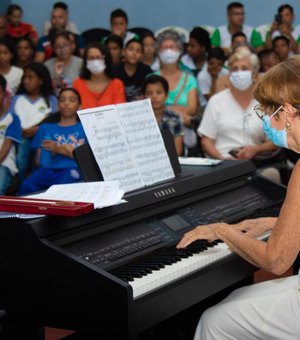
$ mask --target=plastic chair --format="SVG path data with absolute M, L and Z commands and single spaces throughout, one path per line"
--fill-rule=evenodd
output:
M 175 30 L 180 36 L 183 43 L 187 43 L 189 39 L 189 31 L 184 28 L 183 28 L 179 26 L 167 26 L 160 29 L 155 32 L 155 37 L 156 37 L 162 32 L 166 30 Z
M 207 30 L 210 36 L 211 37 L 216 28 L 214 26 L 206 25 L 202 25 L 199 27 L 201 27 L 206 30 Z
M 134 33 L 138 35 L 142 40 L 144 36 L 148 34 L 150 34 L 154 35 L 153 31 L 150 30 L 150 29 L 143 27 L 135 27 L 128 29 L 129 31 Z
M 103 38 L 111 34 L 111 31 L 103 28 L 94 28 L 85 31 L 81 34 L 86 44 L 88 44 L 94 42 L 98 42 L 100 43 Z
M 262 25 L 261 25 L 257 27 L 256 26 L 256 30 L 259 34 L 260 32 L 261 37 L 264 43 L 266 40 L 266 35 L 269 30 L 270 30 L 271 24 L 264 24 Z

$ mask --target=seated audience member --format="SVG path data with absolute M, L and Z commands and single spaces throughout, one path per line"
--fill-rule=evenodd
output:
M 51 19 L 50 21 L 45 21 L 43 31 L 45 35 L 48 35 L 51 28 L 53 24 L 55 25 L 57 21 L 64 22 L 62 23 L 66 22 L 64 29 L 75 34 L 79 34 L 79 31 L 74 22 L 70 21 L 69 22 L 69 17 L 68 6 L 66 3 L 62 2 L 55 2 L 53 6 L 52 12 Z
M 7 81 L 9 90 L 13 96 L 14 95 L 20 83 L 23 74 L 23 70 L 21 68 L 14 66 L 16 59 L 16 53 L 14 45 L 11 41 L 4 39 L 0 41 L 0 73 L 4 76 Z
M 9 94 L 6 89 L 7 82 L 5 78 L 0 74 L 0 195 L 5 195 L 6 191 L 9 186 L 13 176 L 17 174 L 18 170 L 16 164 L 16 148 L 17 144 L 21 142 L 21 127 L 19 119 L 15 114 L 13 114 L 8 111 L 9 103 Z
M 49 31 L 48 35 L 41 37 L 38 42 L 36 49 L 35 61 L 39 62 L 43 62 L 49 59 L 54 56 L 53 43 L 53 39 L 59 31 L 66 31 L 67 17 L 66 15 L 61 15 L 65 12 L 61 8 L 57 8 L 52 11 L 51 22 L 51 27 Z M 80 56 L 82 56 L 85 48 L 85 43 L 81 35 L 75 34 L 73 33 L 75 37 L 76 45 L 79 51 Z M 75 49 L 74 52 L 75 54 Z
M 7 31 L 7 27 L 8 25 L 6 17 L 4 15 L 0 15 L 0 37 L 1 41 L 3 39 L 11 39 L 12 41 L 13 43 L 13 41 L 9 35 L 8 35 Z
M 33 42 L 35 44 L 36 44 L 38 40 L 38 36 L 36 31 L 33 25 L 23 22 L 22 21 L 23 10 L 20 6 L 15 4 L 10 4 L 7 9 L 6 16 L 8 21 L 7 32 L 9 36 L 16 40 L 21 37 L 26 37 L 30 38 Z
M 182 156 L 183 152 L 183 127 L 182 123 L 178 114 L 169 110 L 165 106 L 165 102 L 167 98 L 169 88 L 168 83 L 163 77 L 156 75 L 151 75 L 145 79 L 142 88 L 142 93 L 145 98 L 149 98 L 151 101 L 152 107 L 159 126 L 161 130 L 167 130 L 174 136 L 174 140 L 176 151 L 178 156 Z
M 228 24 L 218 27 L 213 33 L 211 39 L 211 43 L 213 47 L 222 47 L 227 55 L 230 48 L 232 35 L 237 32 L 243 32 L 246 34 L 248 43 L 258 52 L 259 50 L 263 49 L 264 45 L 261 37 L 259 33 L 252 27 L 244 25 L 245 13 L 243 4 L 238 2 L 233 2 L 228 4 L 227 8 L 227 12 Z
M 288 4 L 284 4 L 279 7 L 276 17 L 278 19 L 274 21 L 271 26 L 270 31 L 267 32 L 265 44 L 266 48 L 272 48 L 273 39 L 279 36 L 284 36 L 289 39 L 291 51 L 296 54 L 299 53 L 300 35 L 300 26 L 293 27 L 293 22 L 295 17 L 294 14 L 294 10 L 292 6 Z
M 187 53 L 181 57 L 181 63 L 187 67 L 192 70 L 195 76 L 201 71 L 206 63 L 206 58 L 207 54 L 210 50 L 211 46 L 210 37 L 208 31 L 200 27 L 196 27 L 190 32 L 189 41 L 187 47 Z
M 202 147 L 207 156 L 216 159 L 243 159 L 254 160 L 255 156 L 262 153 L 275 151 L 277 149 L 275 145 L 267 139 L 260 122 L 255 113 L 254 108 L 258 103 L 253 97 L 253 90 L 259 68 L 259 61 L 256 55 L 245 49 L 243 49 L 233 54 L 229 59 L 230 77 L 231 84 L 229 88 L 218 93 L 211 97 L 206 107 L 198 132 L 201 137 L 201 141 Z M 277 174 L 273 175 L 278 177 Z
M 112 104 L 122 103 L 126 102 L 124 85 L 121 80 L 113 77 L 113 73 L 111 56 L 107 47 L 98 43 L 90 43 L 86 49 L 83 58 L 83 64 L 80 77 L 75 80 L 72 86 L 79 92 L 82 99 L 82 109 Z
M 117 9 L 113 11 L 112 10 L 110 17 L 111 30 L 112 34 L 117 35 L 121 37 L 123 41 L 123 47 L 125 46 L 128 41 L 134 38 L 138 38 L 138 35 L 134 33 L 127 30 L 128 28 L 128 17 L 125 11 L 121 9 Z M 105 43 L 105 40 L 109 37 L 105 37 L 102 42 Z
M 258 57 L 260 62 L 260 68 L 259 72 L 261 73 L 265 73 L 266 72 L 271 68 L 276 65 L 280 62 L 280 59 L 278 53 L 271 49 L 264 49 L 258 53 Z
M 16 44 L 17 58 L 17 66 L 23 69 L 26 65 L 34 60 L 35 51 L 35 47 L 31 39 L 27 37 L 23 37 L 19 39 L 18 40 Z
M 71 87 L 74 80 L 79 76 L 82 65 L 82 58 L 72 55 L 72 48 L 69 33 L 64 31 L 60 31 L 62 32 L 57 33 L 54 39 L 53 44 L 54 49 L 56 57 L 50 59 L 45 62 L 45 66 L 48 68 L 53 82 L 53 86 L 56 94 L 58 94 L 62 88 Z
M 179 34 L 173 30 L 165 30 L 158 35 L 157 40 L 157 49 L 161 67 L 160 71 L 154 73 L 162 76 L 167 80 L 169 87 L 168 97 L 165 103 L 168 109 L 179 114 L 184 124 L 184 141 L 186 152 L 197 145 L 198 141 L 194 129 L 195 116 L 197 112 L 198 99 L 197 88 L 197 82 L 195 78 L 192 74 L 181 70 L 179 64 L 180 56 L 183 50 L 183 45 Z
M 60 118 L 58 123 L 45 123 L 41 124 L 32 142 L 31 147 L 37 151 L 36 156 L 36 161 L 39 168 L 34 171 L 22 184 L 19 191 L 20 195 L 28 194 L 34 192 L 47 189 L 54 184 L 60 184 L 73 183 L 83 181 L 76 163 L 73 158 L 73 149 L 87 142 L 82 125 L 77 118 L 77 112 L 80 108 L 80 96 L 78 92 L 72 88 L 61 89 L 58 99 L 58 106 Z
M 126 100 L 128 102 L 140 99 L 141 97 L 141 89 L 144 79 L 153 72 L 150 67 L 146 65 L 141 62 L 143 50 L 143 46 L 141 40 L 133 39 L 128 41 L 124 49 L 124 61 L 118 64 L 114 69 L 114 75 L 118 78 L 123 82 L 125 88 Z
M 22 130 L 22 139 L 21 143 L 18 147 L 17 154 L 17 163 L 19 170 L 20 179 L 23 180 L 27 175 L 31 165 L 30 163 L 31 159 L 30 146 L 31 141 L 38 129 L 39 124 L 51 113 L 57 111 L 57 100 L 53 92 L 51 80 L 49 72 L 44 64 L 33 62 L 27 65 L 24 69 L 24 75 L 21 83 L 18 89 L 17 94 L 12 100 L 10 111 L 18 116 L 20 119 Z
M 105 44 L 109 50 L 109 51 L 111 55 L 113 65 L 117 65 L 118 64 L 122 61 L 123 51 L 123 41 L 121 37 L 117 35 L 111 34 L 113 35 L 108 36 L 106 40 L 105 39 Z
M 148 65 L 154 72 L 159 70 L 160 66 L 158 56 L 157 58 L 155 47 L 156 39 L 154 35 L 155 34 L 149 33 L 144 34 L 142 38 L 143 47 L 143 51 L 142 62 L 146 65 Z
M 216 93 L 216 87 L 217 79 L 221 76 L 227 75 L 230 72 L 224 66 L 226 58 L 225 53 L 222 48 L 212 48 L 208 54 L 207 59 L 207 65 L 198 73 L 197 79 L 199 90 L 199 102 L 202 108 L 204 109 L 206 105 L 209 98 Z
M 230 53 L 234 53 L 236 49 L 236 48 L 244 46 L 249 47 L 250 51 L 251 50 L 251 46 L 249 44 L 247 40 L 247 37 L 245 33 L 243 32 L 237 32 L 233 34 L 231 38 L 231 44 Z
M 272 49 L 278 54 L 280 61 L 284 61 L 290 57 L 292 53 L 290 47 L 290 42 L 288 38 L 284 36 L 278 36 L 272 40 Z

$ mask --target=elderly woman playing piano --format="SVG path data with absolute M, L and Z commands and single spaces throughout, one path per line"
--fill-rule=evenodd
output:
M 300 275 L 295 275 L 288 278 L 273 280 L 238 289 L 220 303 L 206 311 L 202 316 L 197 327 L 194 340 L 227 339 L 300 339 Z M 286 197 L 278 218 L 272 218 L 268 217 L 244 221 L 234 225 L 219 223 L 203 226 L 199 226 L 185 235 L 176 247 L 184 248 L 194 241 L 200 239 L 214 240 L 219 239 L 223 241 L 236 253 L 256 266 L 275 274 L 281 274 L 288 270 L 296 259 L 300 249 L 300 162 L 295 165 L 288 185 Z M 263 125 L 264 130 L 269 138 L 278 146 L 289 148 L 300 154 L 300 56 L 295 56 L 269 70 L 256 87 L 254 95 L 260 104 L 255 110 Z M 262 234 L 268 230 L 272 231 L 267 242 L 256 239 Z

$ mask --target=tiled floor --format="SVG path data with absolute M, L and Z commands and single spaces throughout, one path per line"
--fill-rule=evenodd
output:
M 59 340 L 63 337 L 68 335 L 73 332 L 71 331 L 64 330 L 53 328 L 49 328 L 47 327 L 45 331 L 45 340 Z M 271 274 L 261 270 L 255 274 L 255 282 L 260 282 L 276 278 L 278 278 L 278 276 L 274 275 Z M 282 277 L 288 276 L 292 275 L 292 270 L 290 270 L 281 276 Z

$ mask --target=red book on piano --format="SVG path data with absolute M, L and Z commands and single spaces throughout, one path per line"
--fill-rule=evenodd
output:
M 37 199 L 28 197 L 0 196 L 0 211 L 5 212 L 9 212 L 29 214 L 42 214 L 47 215 L 70 216 L 78 216 L 89 212 L 94 210 L 94 203 L 79 202 L 58 200 L 42 199 Z

